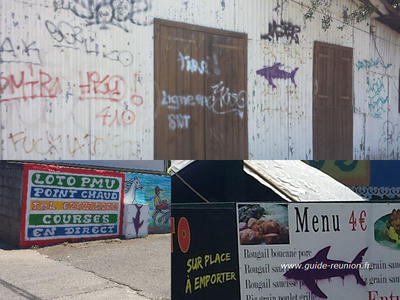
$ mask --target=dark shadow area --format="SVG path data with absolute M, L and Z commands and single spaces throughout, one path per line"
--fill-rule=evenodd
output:
M 281 197 L 272 190 L 259 182 L 243 170 L 243 161 L 195 161 L 179 172 L 178 175 L 194 189 L 210 202 L 276 202 L 285 201 Z M 172 191 L 172 203 L 206 203 L 198 196 L 177 176 L 173 174 L 171 187 Z
M 17 250 L 21 248 L 10 245 L 3 241 L 0 241 L 0 249 L 3 250 Z

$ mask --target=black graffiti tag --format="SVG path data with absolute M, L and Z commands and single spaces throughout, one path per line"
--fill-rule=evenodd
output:
M 301 30 L 300 26 L 292 24 L 291 22 L 287 22 L 283 21 L 279 24 L 275 21 L 271 22 L 273 23 L 269 23 L 269 30 L 268 34 L 265 34 L 261 35 L 261 39 L 266 39 L 264 40 L 272 41 L 275 39 L 278 41 L 285 36 L 289 44 L 291 44 L 294 40 L 296 44 L 299 44 L 299 35 L 298 35 L 301 31 Z
M 86 20 L 87 26 L 96 25 L 100 25 L 100 29 L 107 29 L 109 25 L 118 27 L 127 32 L 129 32 L 124 23 L 128 21 L 137 25 L 147 26 L 153 23 L 152 17 L 148 14 L 152 7 L 152 0 L 70 0 L 54 0 L 54 7 L 56 11 L 60 9 L 68 10 L 78 17 Z

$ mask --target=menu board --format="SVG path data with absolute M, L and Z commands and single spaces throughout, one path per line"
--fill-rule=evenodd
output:
M 361 203 L 293 203 L 287 204 L 263 203 L 237 203 L 237 230 L 241 299 L 250 300 L 284 299 L 291 300 L 314 299 L 363 299 L 367 300 L 400 299 L 400 203 L 381 204 L 360 202 Z
M 20 243 L 22 247 L 28 247 L 34 245 L 47 245 L 69 240 L 82 240 L 119 237 L 122 227 L 122 221 L 124 174 L 116 172 L 82 169 L 45 165 L 25 164 L 24 171 L 23 201 Z

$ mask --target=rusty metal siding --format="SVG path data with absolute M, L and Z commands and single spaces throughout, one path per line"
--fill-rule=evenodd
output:
M 398 33 L 373 20 L 368 20 L 354 27 L 344 26 L 343 31 L 336 30 L 343 13 L 343 5 L 353 6 L 350 0 L 333 1 L 330 10 L 334 19 L 329 32 L 321 30 L 321 12 L 310 22 L 304 23 L 303 15 L 310 0 L 289 1 L 251 0 L 135 0 L 131 12 L 132 20 L 111 20 L 104 6 L 102 25 L 96 24 L 99 20 L 81 5 L 84 1 L 63 1 L 41 0 L 10 1 L 0 0 L 0 44 L 4 46 L 1 52 L 0 73 L 3 91 L 0 98 L 0 159 L 154 159 L 154 33 L 153 19 L 156 18 L 248 34 L 247 86 L 248 96 L 248 137 L 249 157 L 255 159 L 313 159 L 312 107 L 313 87 L 313 43 L 317 41 L 354 48 L 353 83 L 353 156 L 357 159 L 387 159 L 400 158 L 400 119 L 398 99 L 400 59 L 400 38 Z M 296 86 L 290 80 L 274 79 L 275 88 L 263 77 L 255 73 L 259 70 L 273 65 L 277 62 L 281 63 L 280 70 L 290 73 L 299 68 L 294 78 Z M 288 26 L 297 33 L 282 37 L 274 36 L 268 41 L 269 26 L 274 26 L 274 20 L 277 25 Z M 106 78 L 111 92 L 101 83 L 96 93 L 92 82 L 88 93 L 87 72 L 92 72 L 92 81 L 101 81 Z M 35 94 L 28 94 L 29 82 L 39 80 L 41 75 L 45 88 L 40 96 L 40 84 L 35 87 Z M 21 72 L 25 73 L 27 88 L 25 96 L 16 86 L 20 82 Z M 377 26 L 376 39 L 369 32 L 369 23 Z M 11 74 L 15 80 L 14 92 L 10 89 Z M 55 84 L 58 77 L 61 84 L 61 91 Z M 112 91 L 118 81 L 119 89 Z M 68 7 L 69 2 L 78 4 Z M 17 97 L 22 99 L 5 101 Z

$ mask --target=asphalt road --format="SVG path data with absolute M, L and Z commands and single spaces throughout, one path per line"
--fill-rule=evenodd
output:
M 171 268 L 170 251 L 171 243 L 169 234 L 162 235 L 151 235 L 143 239 L 97 241 L 81 243 L 69 243 L 37 249 L 19 250 L 8 250 L 6 246 L 0 247 L 0 299 L 132 299 L 136 300 L 157 299 L 171 299 Z

